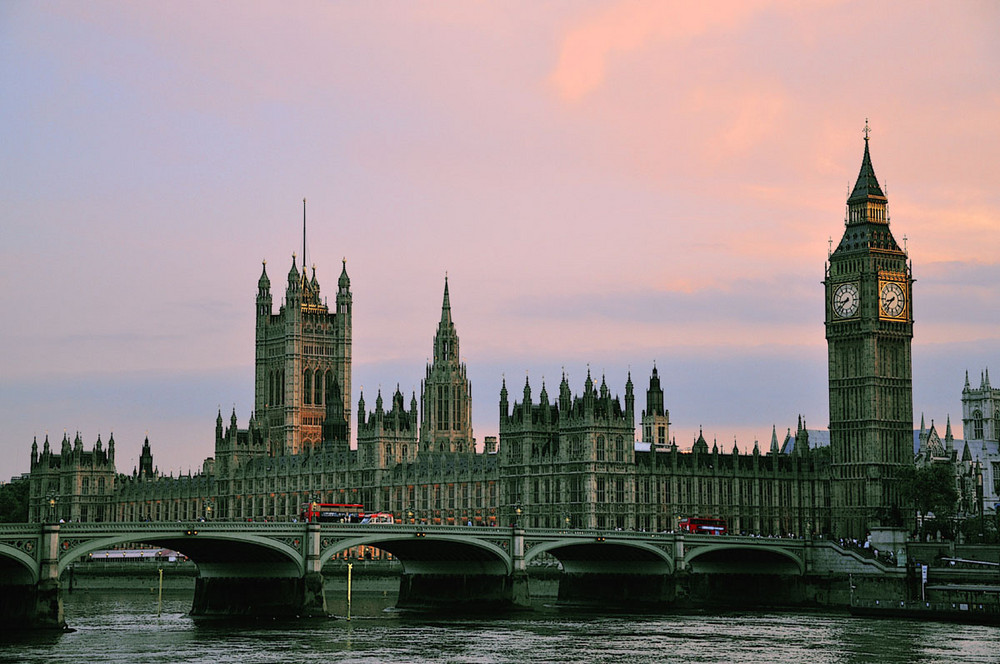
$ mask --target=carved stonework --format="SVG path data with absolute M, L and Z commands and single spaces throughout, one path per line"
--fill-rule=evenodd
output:
M 16 540 L 6 540 L 4 543 L 11 546 L 16 549 L 24 551 L 27 553 L 33 553 L 36 543 L 35 539 L 20 539 Z
M 279 538 L 278 541 L 284 544 L 297 551 L 300 551 L 302 543 L 301 539 L 297 537 L 287 537 L 285 538 Z

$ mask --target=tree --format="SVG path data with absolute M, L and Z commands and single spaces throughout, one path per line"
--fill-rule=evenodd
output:
M 919 468 L 913 467 L 904 474 L 902 484 L 903 494 L 907 500 L 911 501 L 923 521 L 923 517 L 929 513 L 933 513 L 936 519 L 947 522 L 954 515 L 958 498 L 953 463 L 933 463 Z
M 8 483 L 0 485 L 0 523 L 23 523 L 28 521 L 28 507 L 29 483 L 27 479 L 18 479 Z

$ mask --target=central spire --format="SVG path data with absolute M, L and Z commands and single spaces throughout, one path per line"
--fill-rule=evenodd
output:
M 450 325 L 452 322 L 450 301 L 448 283 L 448 277 L 446 272 L 443 299 L 441 321 L 442 324 Z
M 885 201 L 886 197 L 879 184 L 872 165 L 869 149 L 869 136 L 871 131 L 866 118 L 864 133 L 865 146 L 862 164 L 855 186 L 848 200 L 848 204 L 874 199 Z

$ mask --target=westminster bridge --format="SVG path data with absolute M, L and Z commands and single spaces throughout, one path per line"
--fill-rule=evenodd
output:
M 379 524 L 272 523 L 211 521 L 36 524 L 0 524 L 0 623 L 64 627 L 59 578 L 65 569 L 91 552 L 129 544 L 145 544 L 172 549 L 189 557 L 199 567 L 191 615 L 310 616 L 327 615 L 321 566 L 337 554 L 359 546 L 373 546 L 392 554 L 402 566 L 398 607 L 466 605 L 472 607 L 517 606 L 529 603 L 527 565 L 546 553 L 560 562 L 559 602 L 571 603 L 671 604 L 686 593 L 802 594 L 802 579 L 851 573 L 892 575 L 898 571 L 825 540 L 586 530 L 555 530 L 494 527 Z

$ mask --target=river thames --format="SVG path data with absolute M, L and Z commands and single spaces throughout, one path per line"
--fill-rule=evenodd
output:
M 496 662 L 768 662 L 851 663 L 1000 662 L 1000 627 L 854 618 L 842 613 L 690 612 L 605 615 L 560 609 L 540 599 L 531 610 L 502 615 L 428 615 L 393 610 L 394 592 L 370 591 L 354 595 L 351 620 L 346 620 L 346 601 L 338 588 L 327 590 L 331 610 L 338 618 L 325 620 L 243 622 L 193 619 L 189 615 L 191 592 L 171 591 L 164 596 L 161 614 L 157 617 L 157 598 L 149 589 L 125 591 L 87 590 L 65 595 L 66 618 L 74 632 L 5 634 L 0 639 L 0 662 L 240 663 L 421 662 L 487 663 Z

